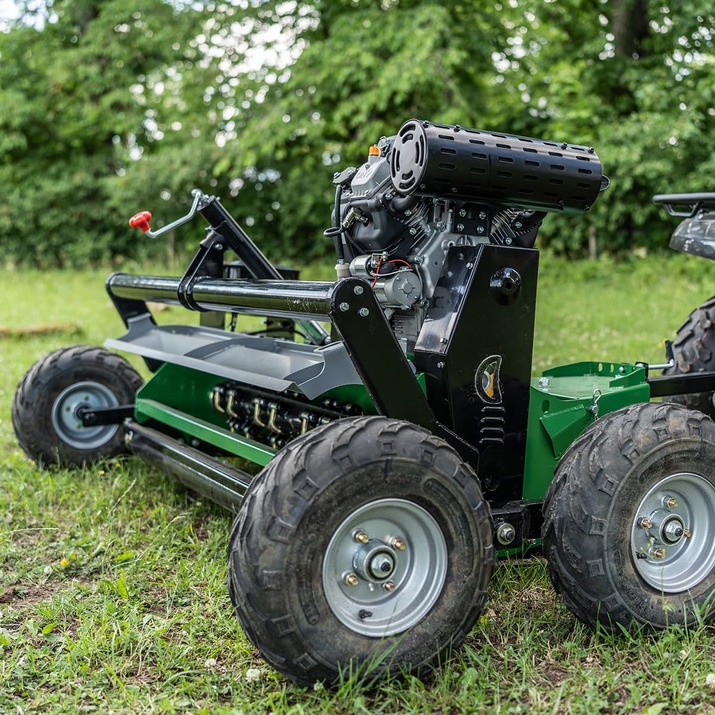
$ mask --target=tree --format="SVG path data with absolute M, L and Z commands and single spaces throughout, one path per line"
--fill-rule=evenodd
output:
M 166 222 L 183 212 L 193 185 L 220 195 L 271 255 L 309 258 L 329 255 L 332 245 L 320 236 L 330 220 L 334 171 L 363 162 L 368 146 L 412 117 L 595 146 L 613 183 L 586 218 L 559 217 L 545 221 L 540 243 L 566 253 L 582 253 L 591 233 L 605 250 L 626 251 L 635 245 L 662 246 L 668 231 L 650 199 L 654 192 L 712 190 L 715 101 L 715 14 L 706 0 L 648 3 L 644 0 L 469 0 L 447 3 L 434 0 L 220 0 L 204 7 L 150 0 L 139 9 L 129 0 L 40 0 L 30 3 L 39 13 L 31 24 L 17 24 L 0 37 L 0 178 L 6 190 L 0 214 L 0 236 L 10 259 L 71 264 L 125 254 L 138 256 L 146 245 L 124 228 L 127 215 L 149 205 Z M 187 245 L 195 242 L 195 233 L 180 232 Z
M 368 147 L 383 135 L 396 132 L 404 121 L 412 117 L 474 125 L 489 121 L 490 96 L 487 90 L 491 53 L 500 47 L 499 14 L 485 3 L 480 13 L 473 13 L 473 3 L 450 4 L 410 0 L 377 3 L 342 0 L 327 2 L 314 1 L 294 5 L 286 17 L 286 3 L 262 2 L 254 15 L 257 22 L 284 23 L 293 31 L 293 46 L 305 46 L 293 64 L 283 70 L 270 68 L 254 75 L 255 85 L 248 90 L 253 97 L 261 97 L 240 120 L 236 141 L 229 145 L 217 169 L 220 176 L 236 179 L 241 187 L 239 212 L 256 220 L 256 233 L 271 235 L 280 252 L 307 257 L 329 251 L 330 242 L 320 240 L 321 230 L 329 225 L 333 173 L 347 165 L 364 162 Z M 256 207 L 259 201 L 267 208 L 262 212 Z
M 159 0 L 144 2 L 140 11 L 131 0 L 59 0 L 42 6 L 44 13 L 31 24 L 20 22 L 0 36 L 0 185 L 5 186 L 0 224 L 7 259 L 44 264 L 74 265 L 133 251 L 134 238 L 126 227 L 127 214 L 135 209 L 117 201 L 122 184 L 130 174 L 135 182 L 153 166 L 151 159 L 160 146 L 166 160 L 172 148 L 187 145 L 194 127 L 185 124 L 187 98 L 182 85 L 183 74 L 194 66 L 200 55 L 188 42 L 200 32 L 200 13 L 177 9 Z M 203 144 L 194 142 L 194 151 L 204 157 L 206 172 L 212 166 L 210 135 Z M 160 173 L 171 176 L 165 163 Z M 138 172 L 138 157 L 146 158 Z M 181 174 L 179 165 L 172 174 Z

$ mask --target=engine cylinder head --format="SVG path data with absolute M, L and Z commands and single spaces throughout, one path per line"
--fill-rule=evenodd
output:
M 391 183 L 400 194 L 433 197 L 447 197 L 543 211 L 579 214 L 588 210 L 608 181 L 603 175 L 600 160 L 592 148 L 581 146 L 465 128 L 455 125 L 444 125 L 412 119 L 406 122 L 396 135 L 390 157 Z

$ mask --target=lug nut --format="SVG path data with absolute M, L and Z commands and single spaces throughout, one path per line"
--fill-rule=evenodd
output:
M 677 507 L 678 503 L 677 499 L 671 496 L 670 496 L 663 498 L 663 502 L 664 506 L 670 509 L 673 509 Z
M 355 573 L 349 572 L 343 578 L 345 585 L 353 587 L 358 585 L 359 581 L 358 577 Z
M 658 548 L 653 551 L 653 557 L 657 559 L 664 559 L 666 555 L 666 551 L 662 548 Z
M 353 534 L 354 540 L 360 543 L 364 544 L 368 542 L 369 538 L 368 534 L 362 530 L 356 530 Z
M 640 517 L 637 522 L 637 523 L 640 528 L 646 529 L 650 529 L 653 525 L 651 520 L 647 517 Z
M 385 590 L 389 592 L 390 592 L 394 591 L 395 587 L 395 583 L 392 581 L 388 581 L 383 584 L 384 591 Z
M 396 550 L 401 551 L 405 550 L 406 546 L 406 542 L 400 537 L 396 537 L 391 540 L 390 545 Z

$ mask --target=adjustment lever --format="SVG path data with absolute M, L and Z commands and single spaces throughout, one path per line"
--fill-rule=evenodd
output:
M 194 189 L 191 193 L 194 198 L 192 205 L 188 213 L 184 216 L 161 228 L 154 231 L 150 226 L 150 221 L 153 215 L 148 211 L 143 211 L 136 214 L 128 221 L 131 228 L 138 228 L 150 237 L 155 238 L 164 234 L 191 220 L 199 209 L 204 207 L 212 198 L 198 189 Z

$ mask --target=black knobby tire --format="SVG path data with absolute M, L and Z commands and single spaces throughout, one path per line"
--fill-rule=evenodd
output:
M 415 425 L 381 417 L 361 417 L 332 422 L 293 441 L 276 456 L 251 484 L 234 524 L 229 545 L 229 587 L 236 613 L 249 639 L 278 671 L 301 683 L 338 682 L 341 673 L 358 673 L 362 680 L 409 672 L 420 674 L 429 670 L 466 637 L 482 610 L 494 561 L 490 512 L 475 475 L 448 444 Z M 375 578 L 361 567 L 384 563 L 384 558 L 395 567 L 392 573 Z M 364 527 L 368 539 L 364 544 L 356 534 Z M 358 582 L 349 586 L 350 572 Z
M 701 412 L 666 403 L 642 403 L 609 414 L 593 423 L 562 457 L 544 503 L 543 546 L 551 582 L 572 612 L 584 622 L 608 628 L 645 626 L 658 628 L 712 618 L 715 596 L 715 424 Z
M 692 312 L 678 330 L 672 345 L 675 366 L 665 370 L 664 375 L 687 374 L 702 372 L 715 372 L 715 297 L 712 297 Z M 691 409 L 699 410 L 715 419 L 715 409 L 712 392 L 673 396 L 664 399 L 668 401 L 683 405 Z
M 123 426 L 119 425 L 82 426 L 76 413 L 79 407 L 112 407 L 134 403 L 136 393 L 142 384 L 142 379 L 135 369 L 123 358 L 102 348 L 90 346 L 77 346 L 58 350 L 43 357 L 29 370 L 17 388 L 12 408 L 12 422 L 19 444 L 28 456 L 40 465 L 77 466 L 117 455 L 125 451 Z

